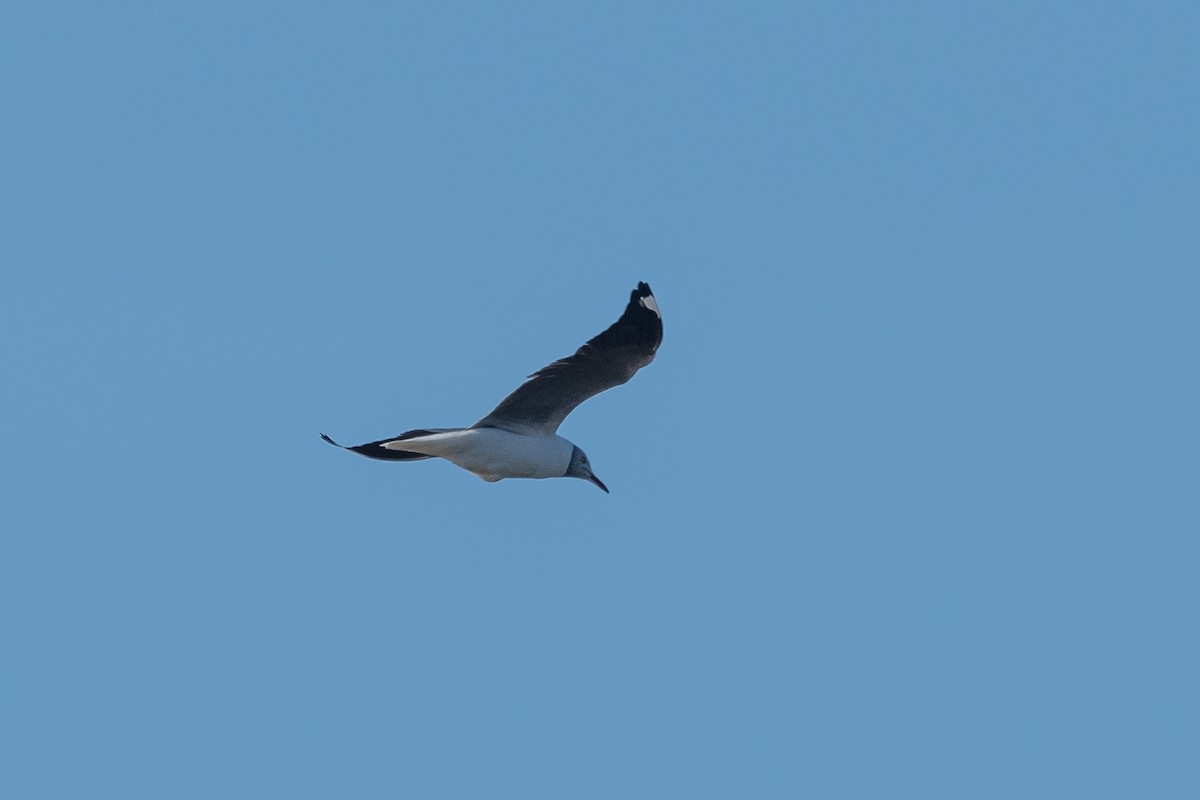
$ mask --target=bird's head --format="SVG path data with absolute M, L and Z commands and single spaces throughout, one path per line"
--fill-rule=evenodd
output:
M 578 446 L 574 446 L 570 462 L 564 477 L 574 477 L 588 480 L 596 485 L 607 493 L 609 493 L 609 491 L 603 482 L 593 474 L 588 457 Z

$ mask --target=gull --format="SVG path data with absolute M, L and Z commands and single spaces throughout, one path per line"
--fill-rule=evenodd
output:
M 571 477 L 589 480 L 608 494 L 608 488 L 593 472 L 586 453 L 556 432 L 567 415 L 588 398 L 627 382 L 637 371 L 652 361 L 662 338 L 661 312 L 647 282 L 638 282 L 622 315 L 614 324 L 579 348 L 573 355 L 558 360 L 535 372 L 486 416 L 468 428 L 430 428 L 410 430 L 394 437 L 349 447 L 341 445 L 322 432 L 321 438 L 330 444 L 370 458 L 393 461 L 416 461 L 439 456 L 491 483 L 507 478 L 540 478 Z

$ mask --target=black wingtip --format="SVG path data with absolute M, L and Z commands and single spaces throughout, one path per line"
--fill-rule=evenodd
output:
M 324 433 L 320 433 L 320 438 L 326 442 L 334 446 L 339 447 L 343 447 L 335 441 L 330 437 Z
M 634 291 L 631 299 L 636 298 L 642 298 L 653 295 L 650 287 L 645 281 L 640 281 Z

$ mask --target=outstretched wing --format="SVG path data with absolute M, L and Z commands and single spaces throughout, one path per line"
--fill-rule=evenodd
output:
M 620 319 L 606 330 L 590 340 L 572 355 L 554 362 L 538 371 L 473 427 L 495 427 L 517 432 L 553 434 L 568 414 L 581 403 L 600 392 L 627 382 L 637 371 L 651 362 L 661 341 L 663 328 L 659 308 L 648 284 L 640 281 Z
M 434 456 L 400 449 L 392 449 L 398 442 L 435 433 L 441 433 L 462 429 L 448 428 L 446 429 L 419 429 L 406 432 L 398 436 L 356 446 L 343 446 L 324 433 L 320 434 L 321 439 L 332 445 L 373 459 L 395 461 L 412 461 L 426 459 Z

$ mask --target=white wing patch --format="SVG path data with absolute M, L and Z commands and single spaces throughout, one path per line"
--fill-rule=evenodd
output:
M 655 313 L 659 317 L 661 318 L 661 313 L 653 295 L 649 295 L 639 299 L 639 304 Z

